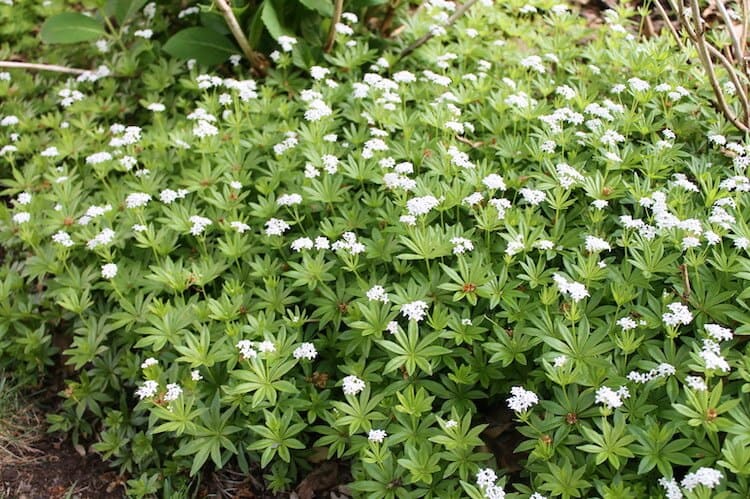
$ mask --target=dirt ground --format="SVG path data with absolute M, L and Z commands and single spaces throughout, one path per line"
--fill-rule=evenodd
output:
M 123 489 L 116 480 L 116 473 L 108 468 L 97 455 L 91 454 L 84 456 L 79 455 L 68 441 L 61 442 L 52 437 L 45 437 L 25 450 L 22 456 L 0 458 L 0 498 L 15 499 L 56 499 L 60 498 L 95 499 L 111 499 L 124 497 Z

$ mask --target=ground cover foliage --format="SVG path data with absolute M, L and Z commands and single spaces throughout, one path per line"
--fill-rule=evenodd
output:
M 14 14 L 15 24 L 3 26 L 3 53 L 26 50 L 50 63 L 92 61 L 103 68 L 77 78 L 12 70 L 0 74 L 0 169 L 6 202 L 0 208 L 4 259 L 0 273 L 0 366 L 28 387 L 50 384 L 49 375 L 65 376 L 60 411 L 46 415 L 52 428 L 92 447 L 128 478 L 129 496 L 191 494 L 207 469 L 260 467 L 270 490 L 289 491 L 323 457 L 350 465 L 349 491 L 357 498 L 597 497 L 742 498 L 750 496 L 750 425 L 747 281 L 750 277 L 746 144 L 711 106 L 712 91 L 699 67 L 667 35 L 643 41 L 629 11 L 608 11 L 606 25 L 592 28 L 566 6 L 540 1 L 479 2 L 449 29 L 440 28 L 452 11 L 450 2 L 432 1 L 402 20 L 406 28 L 390 48 L 372 49 L 357 13 L 345 15 L 332 53 L 301 72 L 292 38 L 282 38 L 264 80 L 249 79 L 241 65 L 216 69 L 174 60 L 161 52 L 170 18 L 160 5 L 137 13 L 123 39 L 65 49 L 38 48 L 31 37 L 14 36 L 62 9 L 57 5 L 0 5 L 0 17 Z M 523 469 L 511 473 L 499 467 L 481 438 L 488 407 L 506 407 L 515 413 Z M 401 61 L 399 50 L 431 29 L 436 37 Z

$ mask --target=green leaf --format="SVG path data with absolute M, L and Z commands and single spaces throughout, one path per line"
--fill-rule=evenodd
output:
M 203 26 L 212 30 L 221 35 L 227 35 L 231 33 L 224 18 L 220 13 L 211 11 L 204 11 L 199 14 L 200 22 Z
M 148 0 L 108 0 L 104 7 L 104 14 L 109 17 L 114 17 L 119 25 L 122 25 L 131 19 L 135 14 L 141 10 Z
M 331 1 L 323 0 L 299 0 L 301 4 L 310 9 L 315 11 L 324 16 L 328 17 L 332 17 L 333 13 L 333 4 Z
M 45 43 L 54 44 L 70 44 L 94 40 L 104 36 L 105 32 L 104 28 L 100 21 L 79 13 L 65 12 L 51 17 L 46 20 L 41 27 L 40 36 Z
M 274 7 L 270 1 L 265 1 L 263 4 L 261 18 L 266 28 L 274 39 L 277 39 L 281 36 L 286 34 L 286 30 L 282 26 L 277 13 Z
M 198 63 L 206 65 L 215 65 L 226 61 L 232 55 L 239 52 L 233 43 L 223 36 L 210 29 L 203 27 L 192 27 L 180 31 L 170 38 L 164 46 L 164 50 L 172 56 L 182 59 L 195 59 Z

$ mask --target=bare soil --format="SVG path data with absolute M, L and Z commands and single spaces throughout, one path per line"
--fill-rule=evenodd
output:
M 46 436 L 34 443 L 18 456 L 7 456 L 0 461 L 0 498 L 17 499 L 51 499 L 66 498 L 89 499 L 112 499 L 124 497 L 123 488 L 117 479 L 116 473 L 109 468 L 96 454 L 82 456 L 74 449 L 69 441 L 59 441 L 53 436 Z

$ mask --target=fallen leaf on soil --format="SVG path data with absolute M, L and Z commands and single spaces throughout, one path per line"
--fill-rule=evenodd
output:
M 313 499 L 316 492 L 324 491 L 333 487 L 337 484 L 338 478 L 338 464 L 329 461 L 323 463 L 317 468 L 308 474 L 306 478 L 298 485 L 296 492 L 300 499 Z

